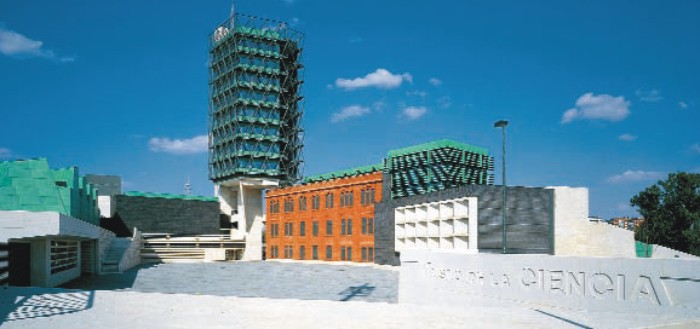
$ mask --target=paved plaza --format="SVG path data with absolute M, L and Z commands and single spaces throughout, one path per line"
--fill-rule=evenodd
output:
M 86 277 L 68 284 L 63 288 L 26 288 L 12 287 L 0 288 L 0 328 L 49 328 L 53 329 L 110 328 L 266 328 L 272 327 L 297 328 L 650 328 L 698 328 L 699 319 L 614 312 L 587 312 L 476 295 L 466 303 L 447 306 L 422 305 L 398 303 L 398 268 L 352 265 L 309 264 L 277 262 L 228 262 L 224 263 L 185 263 L 142 266 L 122 274 Z
M 62 286 L 65 288 L 87 290 L 113 290 L 122 289 L 130 291 L 155 293 L 204 295 L 290 299 L 383 302 L 396 303 L 398 296 L 398 268 L 354 265 L 309 264 L 271 261 L 265 262 L 254 262 L 182 263 L 174 263 L 143 265 L 121 274 L 114 274 L 98 276 L 87 276 Z

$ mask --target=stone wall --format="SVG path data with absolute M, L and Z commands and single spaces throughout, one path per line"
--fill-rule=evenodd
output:
M 420 195 L 391 199 L 389 186 L 391 177 L 387 174 L 383 174 L 382 202 L 375 206 L 375 263 L 393 265 L 399 265 L 399 255 L 395 252 L 394 208 L 410 205 L 464 197 L 477 197 L 478 211 L 478 248 L 481 253 L 502 253 L 503 249 L 502 192 L 503 186 L 481 185 L 469 185 Z M 553 216 L 553 190 L 544 188 L 518 187 L 507 187 L 507 218 L 506 233 L 507 249 L 509 253 L 552 253 L 553 245 L 553 232 L 552 228 Z
M 554 192 L 554 233 L 555 237 L 554 254 L 565 256 L 599 256 L 636 258 L 633 232 L 602 222 L 591 222 L 588 218 L 588 190 L 584 188 L 564 187 L 550 187 Z
M 414 250 L 402 252 L 399 297 L 399 303 L 429 304 L 435 307 L 457 305 L 468 302 L 475 295 L 485 295 L 494 297 L 576 309 L 622 312 L 633 314 L 640 312 L 663 315 L 690 312 L 700 316 L 700 264 L 700 260 L 638 259 L 603 257 L 566 257 L 547 255 L 502 255 L 486 254 L 468 255 Z
M 219 234 L 219 202 L 210 201 L 171 199 L 151 197 L 116 195 L 116 214 L 124 223 L 132 236 L 134 227 L 138 228 L 141 232 L 154 233 L 193 234 Z

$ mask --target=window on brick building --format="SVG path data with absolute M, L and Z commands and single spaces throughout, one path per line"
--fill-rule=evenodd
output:
M 352 235 L 352 221 L 349 217 L 348 219 L 342 219 L 341 222 L 341 235 Z
M 361 255 L 362 261 L 373 261 L 374 248 L 372 247 L 362 247 Z
M 362 218 L 362 234 L 368 235 L 372 235 L 374 232 L 374 227 L 373 218 Z
M 293 236 L 293 223 L 285 223 L 284 234 L 286 236 Z
M 327 220 L 326 223 L 326 235 L 332 235 L 333 229 L 333 221 L 331 220 Z
M 342 248 L 341 246 L 341 260 L 345 260 L 350 261 L 352 260 L 352 247 L 347 247 L 343 246 Z
M 334 195 L 330 192 L 326 194 L 325 199 L 325 204 L 326 208 L 333 208 L 334 206 Z
M 289 198 L 285 200 L 284 205 L 284 211 L 287 213 L 293 212 L 294 210 L 294 200 L 291 198 Z
M 319 259 L 318 252 L 318 247 L 317 245 L 313 245 L 312 248 L 312 258 L 313 260 L 317 260 Z
M 299 249 L 299 259 L 304 260 L 305 258 L 305 246 L 300 246 Z
M 364 206 L 369 205 L 375 203 L 375 189 L 372 187 L 365 189 L 361 191 L 361 204 Z
M 312 198 L 312 209 L 314 210 L 318 210 L 320 207 L 320 196 L 318 195 L 313 195 Z
M 331 260 L 332 258 L 332 247 L 333 246 L 329 245 L 327 246 L 326 247 L 326 260 Z
M 279 230 L 278 228 L 279 224 L 271 224 L 270 227 L 270 236 L 273 237 L 278 237 L 279 235 Z
M 317 237 L 319 234 L 319 223 L 318 221 L 314 221 L 312 224 L 312 233 L 314 237 Z
M 349 207 L 353 205 L 353 192 L 351 191 L 345 191 L 341 193 L 340 202 L 340 206 L 343 207 Z
M 270 213 L 276 214 L 274 213 L 279 213 L 280 208 L 279 207 L 279 201 L 271 201 L 270 204 L 270 210 L 269 208 Z
M 305 221 L 301 221 L 300 223 L 299 230 L 299 236 L 305 236 L 305 230 L 306 228 Z
M 307 208 L 307 199 L 305 196 L 301 196 L 299 199 L 299 211 L 305 211 Z
M 279 257 L 278 250 L 278 246 L 274 245 L 270 247 L 270 258 L 277 258 Z
M 284 249 L 284 258 L 288 259 L 292 259 L 293 257 L 293 247 L 291 246 L 285 246 Z

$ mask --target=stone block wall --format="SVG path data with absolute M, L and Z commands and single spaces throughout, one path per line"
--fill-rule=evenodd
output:
M 195 234 L 219 234 L 219 203 L 214 201 L 207 201 L 135 196 L 116 195 L 116 214 L 124 223 L 132 236 L 134 227 L 138 228 L 141 232 L 152 233 Z

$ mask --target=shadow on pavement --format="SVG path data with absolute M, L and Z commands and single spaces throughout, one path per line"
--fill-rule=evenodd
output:
M 338 294 L 344 297 L 339 301 L 348 301 L 355 297 L 362 296 L 362 297 L 370 295 L 375 289 L 374 285 L 373 287 L 368 285 L 370 284 L 366 283 L 360 286 L 351 286 Z
M 93 290 L 115 290 L 132 288 L 140 270 L 159 265 L 157 264 L 142 264 L 122 273 L 117 273 L 98 275 L 84 275 L 74 280 L 68 282 L 60 286 L 60 288 L 70 289 Z
M 0 287 L 0 325 L 6 322 L 43 317 L 47 317 L 64 314 L 73 313 L 89 309 L 93 306 L 94 296 L 94 291 L 74 291 L 61 289 L 14 287 Z

